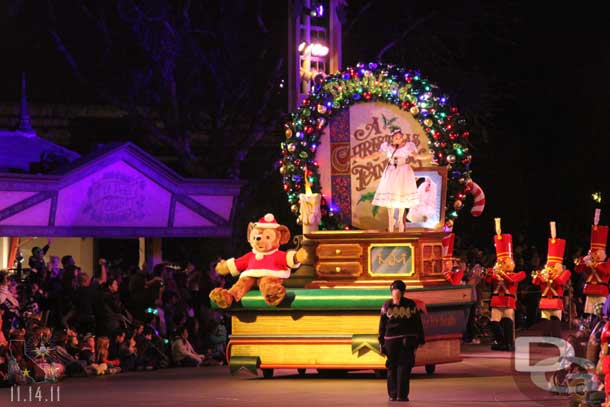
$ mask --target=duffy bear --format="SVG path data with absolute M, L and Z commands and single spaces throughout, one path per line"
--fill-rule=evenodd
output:
M 220 275 L 228 275 L 239 276 L 239 280 L 228 290 L 221 288 L 214 289 L 209 296 L 220 308 L 225 309 L 231 306 L 234 301 L 239 301 L 253 286 L 257 284 L 266 303 L 275 307 L 284 299 L 286 292 L 283 281 L 290 277 L 291 272 L 290 268 L 298 268 L 303 261 L 307 259 L 307 253 L 304 249 L 284 251 L 280 251 L 279 247 L 290 240 L 290 231 L 286 226 L 278 224 L 273 214 L 268 213 L 257 222 L 249 223 L 247 235 L 252 251 L 236 259 L 221 260 L 216 267 L 216 272 Z

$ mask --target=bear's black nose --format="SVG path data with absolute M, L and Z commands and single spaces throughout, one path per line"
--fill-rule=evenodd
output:
M 256 236 L 255 239 L 257 241 L 259 241 L 263 238 L 260 236 Z

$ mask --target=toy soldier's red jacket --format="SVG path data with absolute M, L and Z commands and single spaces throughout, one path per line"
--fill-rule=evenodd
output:
M 451 272 L 448 276 L 448 280 L 451 285 L 459 285 L 461 282 L 463 278 L 464 274 L 464 270 L 459 270 Z
M 543 278 L 536 276 L 532 281 L 533 284 L 540 286 L 542 294 L 539 304 L 539 309 L 544 310 L 563 310 L 563 296 L 565 285 L 570 277 L 571 273 L 569 270 L 564 270 L 551 284 Z
M 511 273 L 506 273 L 506 278 L 499 280 L 496 278 L 496 274 L 491 268 L 485 278 L 486 283 L 492 283 L 492 294 L 490 306 L 500 308 L 509 308 L 516 309 L 516 298 L 518 283 L 523 280 L 526 276 L 525 272 L 521 271 L 517 273 L 509 272 Z
M 606 262 L 598 264 L 595 268 L 590 267 L 582 262 L 575 267 L 575 273 L 586 273 L 586 283 L 583 291 L 585 295 L 604 296 L 608 296 L 608 283 L 610 279 L 610 265 Z

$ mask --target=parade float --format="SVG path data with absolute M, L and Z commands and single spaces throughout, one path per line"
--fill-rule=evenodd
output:
M 463 116 L 435 86 L 417 72 L 396 66 L 372 63 L 361 64 L 332 75 L 314 77 L 312 90 L 285 124 L 279 166 L 288 203 L 304 233 L 295 238 L 295 243 L 310 255 L 285 282 L 286 296 L 278 306 L 268 305 L 257 290 L 249 292 L 229 308 L 232 321 L 232 331 L 226 356 L 232 373 L 244 368 L 256 373 L 260 368 L 266 378 L 272 376 L 274 369 L 296 369 L 302 374 L 308 369 L 339 371 L 371 369 L 381 373 L 385 368 L 385 357 L 381 354 L 377 338 L 380 307 L 390 296 L 389 286 L 394 279 L 402 279 L 408 286 L 407 296 L 423 303 L 426 344 L 417 350 L 416 366 L 424 366 L 428 373 L 434 372 L 436 364 L 460 362 L 460 344 L 472 299 L 470 286 L 449 284 L 447 274 L 452 265 L 452 247 L 443 246 L 443 238 L 451 231 L 461 209 L 469 205 L 474 216 L 480 215 L 484 205 L 484 194 L 472 180 L 470 168 L 469 133 Z M 423 155 L 428 154 L 430 160 L 410 161 L 419 185 L 428 182 L 428 209 L 407 223 L 404 232 L 387 232 L 387 209 L 375 207 L 371 202 L 388 159 L 376 153 L 395 129 L 400 129 Z

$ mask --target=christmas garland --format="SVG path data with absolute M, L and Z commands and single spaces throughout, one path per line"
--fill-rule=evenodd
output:
M 440 94 L 437 87 L 421 76 L 419 72 L 387 64 L 370 63 L 360 64 L 329 76 L 317 75 L 314 79 L 313 89 L 295 113 L 291 113 L 285 125 L 285 138 L 281 143 L 281 158 L 278 164 L 283 184 L 292 212 L 299 216 L 299 194 L 304 193 L 307 180 L 313 192 L 321 192 L 319 170 L 315 157 L 322 133 L 333 115 L 354 104 L 378 101 L 396 105 L 419 121 L 428 137 L 429 147 L 434 155 L 434 160 L 439 166 L 448 166 L 448 182 L 445 217 L 445 227 L 452 228 L 471 186 L 467 182 L 471 176 L 470 165 L 472 158 L 469 151 L 469 133 L 466 127 L 466 121 L 457 108 L 449 105 L 447 96 Z M 331 207 L 323 199 L 320 229 L 325 230 L 347 229 L 351 226 L 342 224 Z

